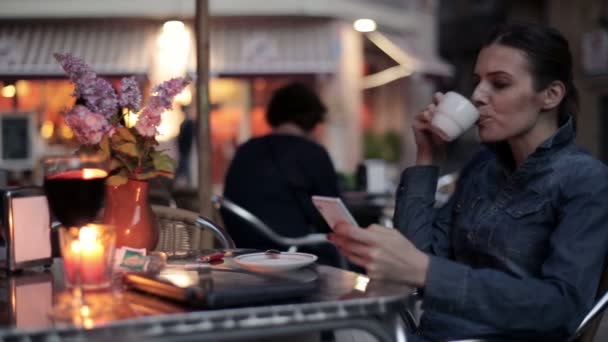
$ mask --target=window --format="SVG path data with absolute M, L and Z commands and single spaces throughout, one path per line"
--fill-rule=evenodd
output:
M 0 116 L 0 131 L 2 135 L 0 141 L 0 168 L 4 169 L 15 170 L 32 169 L 34 161 L 33 152 L 33 147 L 35 136 L 34 132 L 35 128 L 34 119 L 34 113 L 8 113 Z

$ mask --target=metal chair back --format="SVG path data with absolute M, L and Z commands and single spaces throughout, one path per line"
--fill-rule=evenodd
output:
M 330 244 L 326 234 L 320 233 L 309 234 L 301 237 L 287 237 L 279 235 L 270 227 L 252 213 L 224 197 L 217 195 L 213 195 L 211 200 L 217 210 L 223 209 L 247 222 L 250 226 L 274 242 L 287 248 L 294 246 L 296 247 L 323 244 L 325 243 Z
M 594 306 L 581 322 L 572 337 L 567 341 L 588 342 L 592 342 L 594 339 L 600 324 L 604 312 L 608 307 L 608 260 L 607 258 L 598 288 L 598 299 Z

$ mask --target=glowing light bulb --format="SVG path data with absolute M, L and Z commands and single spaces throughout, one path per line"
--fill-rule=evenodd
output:
M 361 32 L 372 32 L 376 30 L 377 26 L 375 21 L 371 19 L 368 19 L 364 18 L 362 19 L 358 19 L 354 22 L 353 26 L 356 31 Z

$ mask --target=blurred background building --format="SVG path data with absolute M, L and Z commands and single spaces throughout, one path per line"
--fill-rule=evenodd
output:
M 316 88 L 328 104 L 329 114 L 322 137 L 339 171 L 353 175 L 357 165 L 366 159 L 383 159 L 399 169 L 412 163 L 415 150 L 409 126 L 411 117 L 428 103 L 434 91 L 455 89 L 467 95 L 472 91 L 471 77 L 477 51 L 485 34 L 495 24 L 509 20 L 532 21 L 556 26 L 569 39 L 575 60 L 575 80 L 581 92 L 581 114 L 579 118 L 579 142 L 604 161 L 608 160 L 608 98 L 606 90 L 608 83 L 608 6 L 606 0 L 582 0 L 574 2 L 561 0 L 375 0 L 312 0 L 304 2 L 292 0 L 269 0 L 258 2 L 243 0 L 211 0 L 210 5 L 211 18 L 210 49 L 211 78 L 209 94 L 214 105 L 211 117 L 213 182 L 220 185 L 236 146 L 251 137 L 266 133 L 269 129 L 264 119 L 264 109 L 274 89 L 289 81 L 300 80 Z M 52 58 L 52 52 L 70 52 L 86 60 L 101 75 L 115 82 L 125 75 L 136 75 L 144 91 L 160 81 L 172 77 L 195 73 L 193 17 L 195 0 L 78 1 L 60 0 L 1 0 L 0 5 L 0 130 L 0 169 L 30 170 L 40 156 L 72 149 L 76 143 L 60 115 L 62 109 L 72 104 L 71 87 L 57 63 Z M 471 132 L 451 146 L 443 172 L 457 171 L 477 148 L 476 132 Z M 175 150 L 175 138 L 184 115 L 177 105 L 174 112 L 165 114 L 160 140 L 171 150 Z M 354 20 L 372 18 L 377 26 L 374 32 L 358 32 L 353 26 Z M 184 105 L 191 104 L 193 89 L 189 89 L 177 101 Z
M 270 131 L 264 119 L 264 109 L 273 90 L 289 81 L 299 80 L 317 88 L 330 109 L 323 137 L 338 170 L 350 174 L 364 158 L 382 158 L 405 165 L 414 153 L 408 118 L 429 100 L 437 81 L 452 75 L 452 67 L 436 55 L 437 2 L 433 0 L 327 0 L 305 1 L 270 0 L 262 1 L 234 0 L 211 0 L 210 65 L 211 69 L 210 96 L 214 107 L 211 117 L 214 183 L 220 183 L 236 146 L 251 137 Z M 97 73 L 115 82 L 125 75 L 136 75 L 144 90 L 167 78 L 196 73 L 193 20 L 195 0 L 82 1 L 4 0 L 0 4 L 0 80 L 2 87 L 0 106 L 2 118 L 19 117 L 27 146 L 17 143 L 12 150 L 2 147 L 2 168 L 31 169 L 40 155 L 63 152 L 76 146 L 71 131 L 62 121 L 61 110 L 73 104 L 72 89 L 51 53 L 70 52 L 88 62 Z M 165 113 L 159 138 L 169 149 L 174 149 L 174 140 L 184 115 L 177 107 L 173 113 Z M 364 33 L 356 31 L 352 23 L 359 18 L 372 18 L 377 26 L 376 32 Z M 189 89 L 176 101 L 184 105 L 190 104 L 193 90 Z M 31 157 L 16 162 L 28 149 Z M 4 142 L 10 140 L 3 129 Z M 363 32 L 370 28 L 358 27 Z

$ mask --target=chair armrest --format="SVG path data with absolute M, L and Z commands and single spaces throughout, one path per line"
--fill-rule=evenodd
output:
M 285 246 L 296 246 L 317 245 L 323 243 L 330 243 L 326 235 L 321 233 L 313 234 L 309 234 L 305 236 L 293 238 L 283 236 L 278 234 L 271 228 L 257 217 L 245 209 L 227 199 L 217 195 L 213 195 L 211 200 L 217 209 L 223 209 L 240 218 L 246 222 L 257 231 L 276 243 Z
M 285 237 L 277 235 L 277 241 L 284 245 L 294 246 L 317 245 L 323 243 L 330 243 L 327 238 L 327 234 L 321 233 L 316 233 L 314 234 L 309 234 L 305 236 L 295 238 Z
M 207 229 L 211 231 L 215 237 L 221 244 L 224 249 L 235 249 L 236 247 L 234 242 L 226 230 L 222 227 L 216 224 L 212 221 L 202 216 L 198 216 L 196 222 L 198 227 L 202 229 Z

